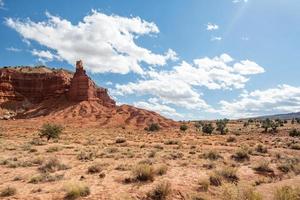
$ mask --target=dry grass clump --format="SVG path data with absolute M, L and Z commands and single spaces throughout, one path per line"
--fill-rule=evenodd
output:
M 0 197 L 7 197 L 15 195 L 17 191 L 16 188 L 9 186 L 6 187 L 0 191 Z
M 117 144 L 120 143 L 125 143 L 126 141 L 126 139 L 122 137 L 117 137 L 115 141 Z
M 100 173 L 102 171 L 102 167 L 101 164 L 97 163 L 93 164 L 88 167 L 87 173 L 90 174 Z
M 63 148 L 60 146 L 50 146 L 50 147 L 46 149 L 47 154 L 48 153 L 57 152 L 61 150 Z
M 161 176 L 166 174 L 168 169 L 168 166 L 164 164 L 162 164 L 155 169 L 155 174 L 160 175 Z
M 70 168 L 66 165 L 62 163 L 56 158 L 51 158 L 41 166 L 37 169 L 43 173 L 48 173 L 46 172 L 52 173 L 56 171 L 65 170 Z
M 38 183 L 53 182 L 58 181 L 63 179 L 64 175 L 62 174 L 52 175 L 48 173 L 42 173 L 44 174 L 39 174 L 35 175 L 30 178 L 29 183 L 37 184 Z
M 290 147 L 291 149 L 296 150 L 300 150 L 300 144 L 296 143 L 295 144 L 291 144 Z
M 198 181 L 198 191 L 203 192 L 207 192 L 210 184 L 210 181 L 207 179 L 203 179 L 205 178 L 201 179 Z
M 269 162 L 265 160 L 262 160 L 258 162 L 253 168 L 254 170 L 260 173 L 273 173 L 274 171 L 274 170 L 270 168 L 269 163 Z
M 239 148 L 232 156 L 233 159 L 239 162 L 249 161 L 250 160 L 249 149 L 248 147 L 244 146 L 243 146 Z
M 255 151 L 261 153 L 267 153 L 268 151 L 267 147 L 263 146 L 262 144 L 258 144 L 255 148 Z
M 90 190 L 89 187 L 81 183 L 73 182 L 69 182 L 71 183 L 66 184 L 64 188 L 65 192 L 66 190 L 65 199 L 70 200 L 76 199 L 80 197 L 85 197 L 89 195 L 90 194 Z
M 299 187 L 295 188 L 288 186 L 284 186 L 282 187 L 277 189 L 274 195 L 274 200 L 299 200 L 300 198 L 300 189 Z
M 223 181 L 224 180 L 231 183 L 236 183 L 240 180 L 239 179 L 237 175 L 237 169 L 232 167 L 225 167 L 220 170 L 216 170 L 210 175 L 209 180 L 211 185 L 216 186 L 221 186 Z
M 226 142 L 232 143 L 230 142 L 236 142 L 237 140 L 235 136 L 229 136 L 226 140 Z
M 133 168 L 132 173 L 135 180 L 143 182 L 148 181 L 153 181 L 154 179 L 155 172 L 152 166 L 148 164 L 138 164 Z
M 77 159 L 81 161 L 91 161 L 95 159 L 96 158 L 96 154 L 98 154 L 94 151 L 92 150 L 83 150 L 77 155 Z
M 154 188 L 154 189 L 147 194 L 147 199 L 152 200 L 166 200 L 167 198 L 170 194 L 172 190 L 171 191 L 171 186 L 170 182 L 163 182 L 159 184 Z
M 177 140 L 169 139 L 171 140 L 168 140 L 164 141 L 164 144 L 167 145 L 180 145 L 181 143 L 181 141 Z
M 211 150 L 207 152 L 202 155 L 203 158 L 211 160 L 216 160 L 220 158 L 222 158 L 222 157 L 218 152 L 214 150 Z
M 226 183 L 228 184 L 224 184 L 221 189 L 222 193 L 222 194 L 221 198 L 225 200 L 262 200 L 262 195 L 256 192 L 255 192 L 254 188 L 249 186 L 243 185 L 241 185 L 237 186 L 237 185 L 230 183 Z

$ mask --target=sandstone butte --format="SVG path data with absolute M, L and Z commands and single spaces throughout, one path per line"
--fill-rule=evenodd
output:
M 114 100 L 110 97 L 106 88 L 99 87 L 88 77 L 81 61 L 77 61 L 75 73 L 62 69 L 51 69 L 43 66 L 37 67 L 6 67 L 0 68 L 0 119 L 39 119 L 49 121 L 71 122 L 76 123 L 94 122 L 102 126 L 113 127 L 117 127 L 130 126 L 136 128 L 143 128 L 152 123 L 157 123 L 162 127 L 168 127 L 176 125 L 177 123 L 154 112 L 138 108 L 128 105 L 124 105 L 118 106 Z

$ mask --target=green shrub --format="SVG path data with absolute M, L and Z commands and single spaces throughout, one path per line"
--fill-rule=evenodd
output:
M 217 131 L 220 131 L 221 136 L 222 135 L 226 134 L 227 131 L 228 133 L 228 129 L 226 129 L 227 123 L 230 121 L 227 119 L 220 119 L 222 120 L 217 120 L 216 123 L 217 127 Z
M 55 139 L 59 138 L 59 137 L 63 130 L 63 127 L 59 125 L 47 123 L 48 124 L 44 124 L 41 129 L 39 135 L 41 138 L 46 137 L 48 141 L 51 139 Z
M 154 188 L 154 189 L 147 194 L 148 199 L 153 200 L 166 200 L 169 195 L 171 192 L 171 186 L 170 182 L 163 182 L 159 184 Z
M 81 183 L 77 183 L 73 182 L 72 183 L 68 183 L 64 188 L 66 192 L 65 197 L 65 199 L 70 200 L 76 199 L 80 197 L 85 197 L 89 195 L 90 194 L 90 190 L 89 187 Z
M 188 126 L 186 124 L 182 124 L 180 127 L 180 130 L 184 132 L 188 129 Z
M 155 132 L 160 130 L 160 126 L 156 123 L 152 123 L 147 127 L 144 129 L 151 132 Z
M 202 128 L 202 132 L 206 134 L 212 134 L 215 128 L 213 127 L 212 123 L 205 123 L 207 124 L 203 124 Z
M 8 186 L 8 187 L 5 188 L 0 191 L 0 196 L 3 197 L 7 197 L 15 195 L 17 191 L 16 188 Z

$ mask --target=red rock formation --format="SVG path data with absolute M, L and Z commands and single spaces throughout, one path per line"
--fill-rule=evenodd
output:
M 111 107 L 115 106 L 115 101 L 113 100 L 109 97 L 107 89 L 98 87 L 95 84 L 86 74 L 85 69 L 84 71 L 82 61 L 77 61 L 76 64 L 76 71 L 72 79 L 70 89 L 68 95 L 69 100 L 74 101 L 101 101 L 102 104 L 106 106 L 111 106 Z
M 46 99 L 51 98 L 55 98 L 60 96 L 64 94 L 68 89 L 71 77 L 66 71 L 62 70 L 50 70 L 44 67 L 31 68 L 27 67 L 18 67 L 14 68 L 4 68 L 0 69 L 0 102 L 11 101 L 23 101 L 27 100 L 33 103 L 38 103 Z

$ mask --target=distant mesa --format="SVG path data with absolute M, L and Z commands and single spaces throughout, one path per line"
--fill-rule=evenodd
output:
M 93 121 L 105 126 L 122 126 L 145 127 L 151 123 L 157 123 L 163 127 L 169 127 L 178 124 L 172 120 L 167 119 L 154 112 L 127 105 L 117 106 L 115 101 L 110 97 L 106 88 L 98 87 L 89 77 L 84 69 L 82 60 L 76 62 L 76 69 L 75 73 L 62 69 L 51 69 L 44 66 L 32 67 L 27 66 L 13 67 L 4 67 L 0 68 L 0 119 L 29 119 L 34 118 L 36 119 L 43 118 L 51 120 L 60 120 L 76 122 Z

